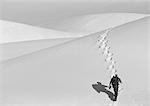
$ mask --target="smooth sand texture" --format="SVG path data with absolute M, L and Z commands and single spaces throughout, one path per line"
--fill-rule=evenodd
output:
M 149 16 L 148 14 L 144 14 L 130 13 L 105 13 L 101 14 L 88 14 L 86 15 L 73 17 L 69 19 L 64 20 L 64 21 L 59 24 L 58 24 L 56 28 L 63 31 L 78 33 L 81 32 L 79 33 L 89 34 L 103 30 L 110 28 L 111 28 L 124 24 L 134 21 L 135 21 L 142 18 Z
M 49 29 L 41 28 L 29 25 L 13 22 L 1 20 L 0 22 L 2 26 L 2 29 L 0 45 L 0 51 L 1 53 L 0 62 L 10 59 L 16 58 L 16 57 L 29 54 L 45 48 L 54 46 L 76 38 L 89 35 L 91 33 L 99 32 L 100 31 L 106 29 L 110 27 L 114 27 L 133 21 L 140 19 L 149 15 L 144 14 L 126 13 L 125 13 L 107 13 L 107 14 L 87 15 L 68 19 L 64 22 L 57 26 L 57 29 L 63 29 L 63 31 L 58 31 Z M 65 31 L 69 31 L 69 33 L 67 32 L 63 32 Z
M 65 38 L 75 37 L 79 37 L 82 36 L 74 33 L 71 33 L 60 31 L 50 29 L 42 28 L 34 26 L 24 24 L 13 22 L 8 21 L 0 20 L 1 33 L 0 38 L 0 44 L 15 42 L 28 41 L 44 39 L 48 39 Z
M 109 74 L 106 70 L 106 65 L 104 61 L 104 57 L 99 53 L 96 44 L 96 40 L 98 35 L 104 32 L 100 32 L 85 37 L 79 38 L 51 48 L 51 47 L 46 49 L 23 56 L 1 63 L 2 68 L 3 80 L 3 104 L 17 104 L 21 105 L 22 104 L 26 105 L 31 104 L 41 104 L 46 106 L 50 105 L 59 106 L 68 106 L 72 105 L 83 106 L 104 106 L 111 103 L 106 94 L 99 94 L 94 91 L 92 87 L 92 84 L 100 81 L 105 84 L 108 84 L 109 80 Z M 137 105 L 143 104 L 143 106 L 148 106 L 149 98 L 148 98 L 150 93 L 148 85 L 149 85 L 148 76 L 148 61 L 147 57 L 148 45 L 148 24 L 149 18 L 146 18 L 114 28 L 109 37 L 108 36 L 111 47 L 111 50 L 114 52 L 116 60 L 118 60 L 118 72 L 124 84 L 124 89 L 119 96 L 118 100 L 118 106 Z
M 38 50 L 53 46 L 76 38 L 81 37 L 79 34 L 71 33 L 60 31 L 53 30 L 44 28 L 37 27 L 29 25 L 12 22 L 1 20 L 0 19 L 0 24 L 1 28 L 0 33 L 0 62 L 17 57 L 23 55 L 34 52 Z
M 2 54 L 0 60 L 0 62 L 7 61 L 5 60 L 11 59 L 24 55 L 29 54 L 33 52 L 34 52 L 50 47 L 55 46 L 68 41 L 75 39 L 76 38 L 58 38 L 56 39 L 52 39 L 36 40 L 26 41 L 16 42 L 10 43 L 0 44 L 0 46 Z

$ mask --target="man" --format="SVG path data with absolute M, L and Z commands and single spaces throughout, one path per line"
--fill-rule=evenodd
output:
M 111 79 L 111 80 L 109 84 L 109 89 L 110 89 L 112 85 L 114 92 L 114 100 L 117 101 L 118 92 L 119 84 L 120 83 L 122 83 L 121 80 L 117 75 L 116 73 Z

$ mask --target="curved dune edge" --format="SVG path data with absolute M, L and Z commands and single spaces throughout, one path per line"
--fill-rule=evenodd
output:
M 92 34 L 90 34 L 86 36 L 81 37 L 74 39 L 66 41 L 67 42 L 60 43 L 57 45 L 58 44 L 48 47 L 47 48 L 38 50 L 31 53 L 20 56 L 13 59 L 9 59 L 8 61 L 12 61 L 16 59 L 16 60 L 24 58 L 27 58 L 29 56 L 33 56 L 34 54 L 37 55 L 43 52 L 51 50 L 49 51 L 52 51 L 56 49 L 61 49 L 61 46 L 63 48 L 67 45 L 69 45 L 73 43 L 78 41 L 79 39 L 79 41 L 83 39 L 90 38 L 92 38 L 91 41 L 94 39 L 96 40 L 92 43 L 95 43 L 97 39 L 97 38 L 99 35 L 104 33 L 105 31 L 104 29 L 103 31 L 99 31 Z M 138 23 L 140 21 L 147 19 L 149 19 L 149 17 L 146 18 L 140 19 L 136 21 L 128 23 L 125 25 L 121 25 L 117 27 L 111 29 L 113 30 L 110 32 L 115 32 L 113 31 L 122 27 L 127 26 L 131 24 L 132 25 L 134 23 Z M 7 62 L 7 61 L 8 60 L 4 61 L 4 63 Z
M 102 94 L 98 94 L 92 89 L 91 84 L 100 81 L 107 83 L 108 81 L 108 74 L 105 70 L 105 65 L 102 55 L 99 55 L 99 52 L 95 46 L 95 41 L 99 33 L 95 33 L 95 34 L 81 38 L 75 40 L 56 47 L 43 50 L 14 60 L 8 61 L 2 64 L 3 68 L 3 76 L 5 83 L 4 90 L 5 88 L 5 94 L 4 99 L 6 104 L 22 103 L 26 104 L 35 103 L 57 104 L 60 105 L 65 104 L 69 106 L 70 105 L 74 104 L 78 106 L 82 105 L 89 106 L 94 104 L 99 106 L 100 104 L 105 105 L 112 102 L 108 100 L 105 101 L 107 97 Z M 148 37 L 146 26 L 148 18 L 144 18 L 135 22 L 120 26 L 112 31 L 109 37 L 112 49 L 114 50 L 116 55 L 119 60 L 119 74 L 125 86 L 124 90 L 119 96 L 118 101 L 118 105 L 126 104 L 127 105 L 141 105 L 147 106 L 149 100 L 147 99 L 149 90 L 147 86 L 148 82 L 147 76 L 148 70 L 146 69 L 147 61 L 145 53 L 147 50 L 147 35 Z M 141 87 L 138 82 L 143 82 Z
M 13 22 L 2 20 L 0 20 L 0 26 L 1 24 L 0 28 L 1 26 L 0 30 L 1 28 L 0 44 L 9 43 L 25 41 L 36 40 L 45 39 L 49 39 L 66 38 L 74 38 L 82 36 L 80 35 L 75 33 L 71 33 L 60 31 L 53 30 L 44 28 L 37 27 L 29 25 Z
M 0 62 L 7 61 L 7 60 L 15 58 L 26 54 L 30 54 L 30 53 L 34 52 L 47 48 L 52 47 L 71 40 L 75 38 L 58 38 L 56 39 L 44 39 L 36 40 L 24 41 L 18 42 L 8 43 L 0 44 L 1 51 L 2 55 L 1 54 Z
M 46 39 L 67 38 L 75 38 L 84 36 L 100 31 L 110 28 L 114 27 L 127 23 L 143 18 L 148 16 L 150 15 L 144 14 L 126 13 L 108 13 L 106 14 L 101 14 L 89 15 L 81 16 L 73 18 L 61 23 L 60 25 L 56 25 L 56 29 L 58 30 L 54 30 L 43 28 L 41 28 L 29 25 L 13 22 L 1 20 L 0 21 L 1 29 L 0 44 L 12 42 L 16 42 L 33 40 Z M 62 31 L 59 30 L 64 30 Z
M 38 28 L 31 26 L 22 24 L 14 23 L 6 22 L 4 22 L 5 24 L 7 23 L 7 25 L 5 25 L 3 26 L 5 27 L 4 29 L 6 30 L 5 28 L 9 28 L 11 28 L 11 24 L 15 24 L 13 25 L 12 26 L 13 28 L 12 32 L 13 32 L 11 36 L 13 35 L 16 36 L 19 31 L 20 34 L 20 30 L 22 35 L 26 35 L 23 30 L 25 29 L 27 32 L 27 30 L 28 30 L 30 34 L 27 34 L 28 35 L 27 39 L 26 37 L 20 38 L 16 38 L 14 37 L 13 39 L 9 38 L 10 37 L 9 32 L 8 35 L 9 35 L 8 40 L 7 38 L 2 42 L 4 43 L 0 45 L 2 49 L 2 58 L 0 58 L 0 61 L 4 61 L 10 59 L 15 58 L 19 56 L 27 54 L 41 50 L 45 48 L 51 47 L 61 43 L 64 43 L 65 40 L 66 42 L 72 39 L 90 35 L 89 33 L 85 33 L 85 31 L 83 35 L 83 32 L 79 34 L 79 31 L 77 35 L 74 33 L 68 33 L 64 32 L 56 31 L 51 30 L 42 28 Z M 115 14 L 103 14 L 101 15 L 90 15 L 90 20 L 92 19 L 94 20 L 93 16 L 94 17 L 96 17 L 107 18 L 107 17 L 112 15 L 113 16 Z M 52 40 L 47 45 L 43 46 L 42 45 L 46 44 L 45 42 L 37 44 L 38 40 L 39 42 L 41 38 L 42 41 L 46 40 L 45 41 L 49 39 Z M 149 16 L 147 15 L 136 14 L 136 20 L 143 18 Z M 129 23 L 129 22 L 128 18 L 124 23 L 114 24 L 114 28 L 119 26 L 125 24 L 125 22 Z M 132 14 L 130 14 L 131 16 L 133 15 L 133 17 L 130 17 L 130 21 L 135 21 L 135 16 Z M 41 34 L 40 36 L 31 36 L 31 39 L 29 35 L 33 33 L 34 34 L 39 33 L 37 34 Z M 114 13 L 119 15 L 120 16 L 116 16 L 121 18 L 120 15 L 126 16 L 127 13 L 123 15 L 123 13 Z M 108 28 L 107 24 L 106 26 L 105 24 L 104 27 L 100 27 L 99 30 L 101 30 L 104 28 Z M 54 42 L 56 39 L 60 41 L 58 42 Z M 36 48 L 31 50 L 30 49 L 34 47 Z M 113 24 L 112 22 L 110 25 L 111 27 Z M 67 39 L 62 41 L 60 39 Z M 37 46 L 39 46 L 41 45 L 41 47 L 37 48 Z M 10 25 L 10 27 L 8 27 L 8 24 L 9 23 Z M 81 19 L 81 17 L 84 19 L 82 16 L 78 19 Z M 48 35 L 49 36 L 45 36 L 47 33 Z M 86 19 L 87 24 L 89 24 Z M 21 26 L 21 29 L 18 29 L 18 27 L 20 28 Z M 44 35 L 43 37 L 42 33 L 44 33 Z M 127 18 L 123 18 L 122 20 L 125 19 Z M 98 20 L 96 22 L 100 20 L 98 18 Z M 52 41 L 53 43 L 53 44 L 51 43 Z M 27 45 L 30 44 L 30 46 Z M 116 18 L 112 19 L 113 20 Z M 84 25 L 83 22 L 82 24 Z M 32 44 L 30 43 L 33 42 Z M 15 32 L 13 31 L 17 31 Z M 46 34 L 45 33 L 46 30 Z M 3 40 L 2 38 L 1 40 Z M 23 45 L 23 49 L 22 47 Z M 78 35 L 80 36 L 77 36 Z M 34 43 L 35 42 L 37 43 Z M 17 45 L 18 44 L 20 45 Z
M 121 25 L 134 21 L 150 16 L 149 14 L 145 14 L 129 13 L 102 13 L 104 14 L 99 14 L 85 15 L 81 16 L 73 17 L 69 19 L 64 20 L 63 22 L 56 26 L 56 29 L 69 32 L 76 33 L 84 33 L 85 35 L 87 34 L 91 34 L 95 32 L 96 32 L 110 28 L 114 28 Z
M 5 58 L 1 58 L 1 60 L 4 60 L 0 62 L 4 63 L 2 62 L 6 63 L 5 62 L 21 58 L 25 56 L 25 57 L 29 55 L 36 54 L 36 53 L 44 51 L 51 48 L 55 48 L 61 46 L 59 47 L 64 46 L 67 44 L 78 40 L 83 39 L 90 36 L 97 34 L 98 37 L 101 33 L 105 32 L 105 30 L 102 31 L 91 34 L 81 37 L 74 39 L 75 38 L 70 39 L 72 38 L 68 39 L 63 39 L 63 41 L 60 40 L 62 39 L 56 39 L 57 42 L 56 42 L 53 40 L 52 40 L 48 43 L 52 46 L 47 45 L 46 44 L 44 48 L 44 46 L 40 48 L 33 50 L 29 51 L 28 50 L 30 50 L 30 47 L 29 49 L 27 48 L 27 52 L 26 50 L 25 52 L 27 53 L 23 53 L 24 51 L 23 49 L 21 54 L 20 54 L 16 56 L 13 56 L 13 53 L 12 55 L 12 59 L 11 56 L 9 57 L 5 56 Z M 125 25 L 121 25 L 119 26 L 118 26 L 114 28 L 111 28 L 114 30 L 119 28 Z M 132 24 L 132 22 L 128 23 L 127 22 L 127 26 L 129 24 Z M 140 20 L 134 21 L 137 22 L 143 19 L 138 19 Z M 32 42 L 28 41 L 27 40 L 27 44 Z M 38 40 L 41 41 L 47 41 L 45 40 Z M 39 43 L 38 42 L 38 41 L 35 40 L 35 42 Z M 28 46 L 28 45 L 25 46 L 29 47 Z M 11 55 L 9 53 L 7 54 Z M 14 44 L 15 46 L 15 43 Z
M 62 43 L 66 41 L 80 37 L 80 35 L 79 34 L 63 32 L 64 31 L 58 31 L 49 29 L 41 28 L 29 25 L 27 25 L 19 23 L 12 22 L 8 21 L 0 20 L 0 62 L 17 57 L 23 55 L 31 53 L 35 51 L 56 45 Z M 49 42 L 46 41 L 49 40 Z

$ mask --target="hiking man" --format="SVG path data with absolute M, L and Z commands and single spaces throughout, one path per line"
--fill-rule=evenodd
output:
M 117 100 L 118 93 L 119 83 L 122 83 L 120 78 L 119 78 L 117 74 L 115 74 L 111 79 L 111 80 L 109 84 L 109 89 L 110 89 L 112 85 L 114 92 L 114 101 L 118 101 Z

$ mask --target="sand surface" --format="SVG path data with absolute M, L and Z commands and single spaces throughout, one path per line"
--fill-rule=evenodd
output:
M 20 56 L 18 57 L 1 63 L 2 68 L 3 94 L 3 103 L 8 105 L 17 104 L 24 106 L 33 106 L 37 104 L 47 106 L 51 105 L 56 106 L 106 106 L 112 103 L 108 98 L 106 94 L 99 94 L 93 90 L 91 85 L 99 81 L 107 85 L 109 81 L 109 75 L 106 70 L 106 65 L 104 61 L 104 57 L 100 54 L 97 47 L 96 42 L 98 35 L 103 33 L 102 31 L 86 36 L 65 42 L 56 46 L 46 48 L 39 51 Z M 108 38 L 111 46 L 111 50 L 114 52 L 118 65 L 118 71 L 119 75 L 122 79 L 123 83 L 123 90 L 120 94 L 118 100 L 118 106 L 148 106 L 150 101 L 148 97 L 150 93 L 149 89 L 148 60 L 147 55 L 149 38 L 148 29 L 148 24 L 149 18 L 143 18 L 143 19 L 120 26 L 113 29 Z

